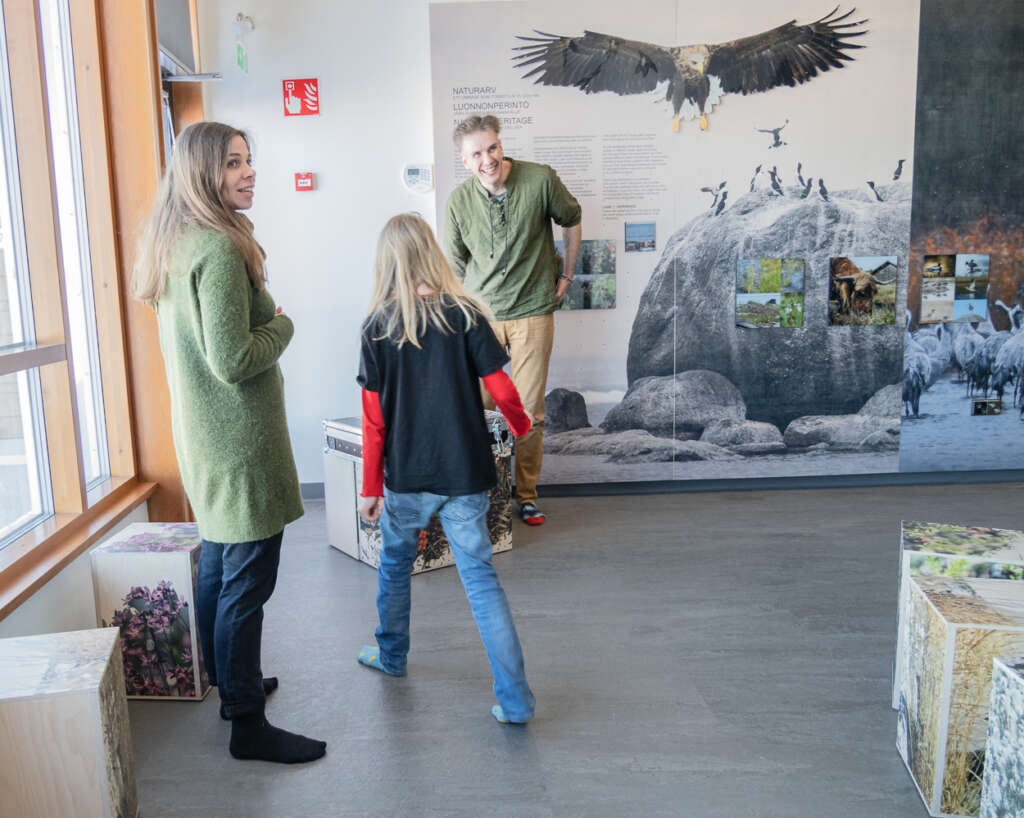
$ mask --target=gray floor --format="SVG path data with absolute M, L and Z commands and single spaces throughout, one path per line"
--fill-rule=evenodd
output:
M 305 518 L 287 529 L 279 586 L 266 611 L 263 668 L 283 681 L 267 708 L 272 722 L 328 741 L 327 758 L 299 768 L 232 760 L 226 751 L 230 725 L 218 719 L 215 691 L 202 704 L 130 702 L 139 798 L 144 818 L 169 816 L 729 816 L 844 818 L 927 815 L 895 750 L 895 717 L 888 704 L 895 626 L 897 544 L 900 518 L 1024 527 L 1024 485 L 1006 484 L 548 499 L 549 524 L 536 530 L 516 524 L 514 550 L 494 558 L 513 607 L 538 705 L 537 718 L 526 727 L 503 727 L 492 720 L 489 668 L 454 568 L 414 577 L 413 647 L 407 678 L 391 679 L 358 666 L 354 656 L 375 628 L 375 571 L 326 546 L 323 502 L 309 502 Z

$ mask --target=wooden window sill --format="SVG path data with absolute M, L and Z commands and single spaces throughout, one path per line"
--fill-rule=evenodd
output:
M 157 487 L 155 483 L 141 482 L 135 478 L 113 478 L 108 483 L 110 492 L 81 514 L 58 514 L 33 529 L 0 551 L 0 620 L 4 619 L 36 591 L 106 534 L 121 520 L 151 496 Z

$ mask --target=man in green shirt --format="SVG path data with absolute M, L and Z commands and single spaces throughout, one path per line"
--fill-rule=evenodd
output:
M 453 191 L 447 203 L 444 237 L 447 255 L 468 289 L 486 302 L 496 316 L 491 328 L 511 355 L 510 374 L 534 423 L 528 435 L 517 440 L 515 469 L 516 497 L 523 521 L 531 525 L 542 525 L 545 517 L 536 505 L 536 486 L 541 470 L 545 387 L 554 334 L 554 316 L 572 280 L 582 234 L 580 205 L 565 187 L 553 169 L 545 165 L 505 158 L 499 137 L 501 124 L 495 116 L 470 116 L 455 128 L 454 139 L 465 167 L 473 175 Z M 552 220 L 564 229 L 564 269 L 560 266 L 554 243 Z

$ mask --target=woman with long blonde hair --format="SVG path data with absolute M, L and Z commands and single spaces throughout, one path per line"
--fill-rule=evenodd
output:
M 196 589 L 197 624 L 210 683 L 218 685 L 222 717 L 232 720 L 230 753 L 237 758 L 300 764 L 324 756 L 326 744 L 271 726 L 265 718 L 265 696 L 278 686 L 276 678 L 263 678 L 260 661 L 263 608 L 276 582 L 284 526 L 303 515 L 298 479 L 288 435 L 281 373 L 277 362 L 295 332 L 291 320 L 278 309 L 266 288 L 263 251 L 253 235 L 252 223 L 240 212 L 252 206 L 256 178 L 245 132 L 216 122 L 200 122 L 186 128 L 177 138 L 149 220 L 138 247 L 133 286 L 135 296 L 155 308 L 170 394 L 172 431 L 183 483 L 203 540 Z
M 510 360 L 489 326 L 487 310 L 467 293 L 451 270 L 427 223 L 416 214 L 401 214 L 389 220 L 378 239 L 374 294 L 362 334 L 359 377 L 363 407 L 363 489 L 359 512 L 366 522 L 380 521 L 382 542 L 378 580 L 376 646 L 363 646 L 357 661 L 391 676 L 404 676 L 409 645 L 410 579 L 420 531 L 435 513 L 439 514 L 492 668 L 497 703 L 490 712 L 502 723 L 524 723 L 534 715 L 534 698 L 526 679 L 522 651 L 504 591 L 491 562 L 492 545 L 487 524 L 490 490 L 497 482 L 479 384 L 481 379 L 518 438 L 528 432 L 531 422 L 512 383 L 502 368 Z

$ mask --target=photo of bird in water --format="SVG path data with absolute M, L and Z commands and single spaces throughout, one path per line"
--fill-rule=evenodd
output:
M 541 85 L 575 87 L 587 94 L 610 91 L 623 96 L 654 91 L 666 83 L 665 99 L 674 108 L 673 131 L 678 131 L 681 118 L 699 118 L 701 131 L 708 128 L 708 115 L 724 94 L 764 92 L 783 85 L 791 87 L 802 84 L 833 68 L 839 69 L 854 59 L 849 51 L 865 47 L 850 40 L 868 33 L 862 28 L 866 20 L 848 21 L 855 9 L 838 15 L 839 7 L 812 23 L 800 25 L 794 20 L 764 32 L 718 44 L 695 44 L 667 47 L 586 30 L 582 36 L 570 37 L 535 31 L 538 36 L 519 36 L 527 45 L 516 47 L 513 60 L 516 67 L 530 69 L 523 77 Z

